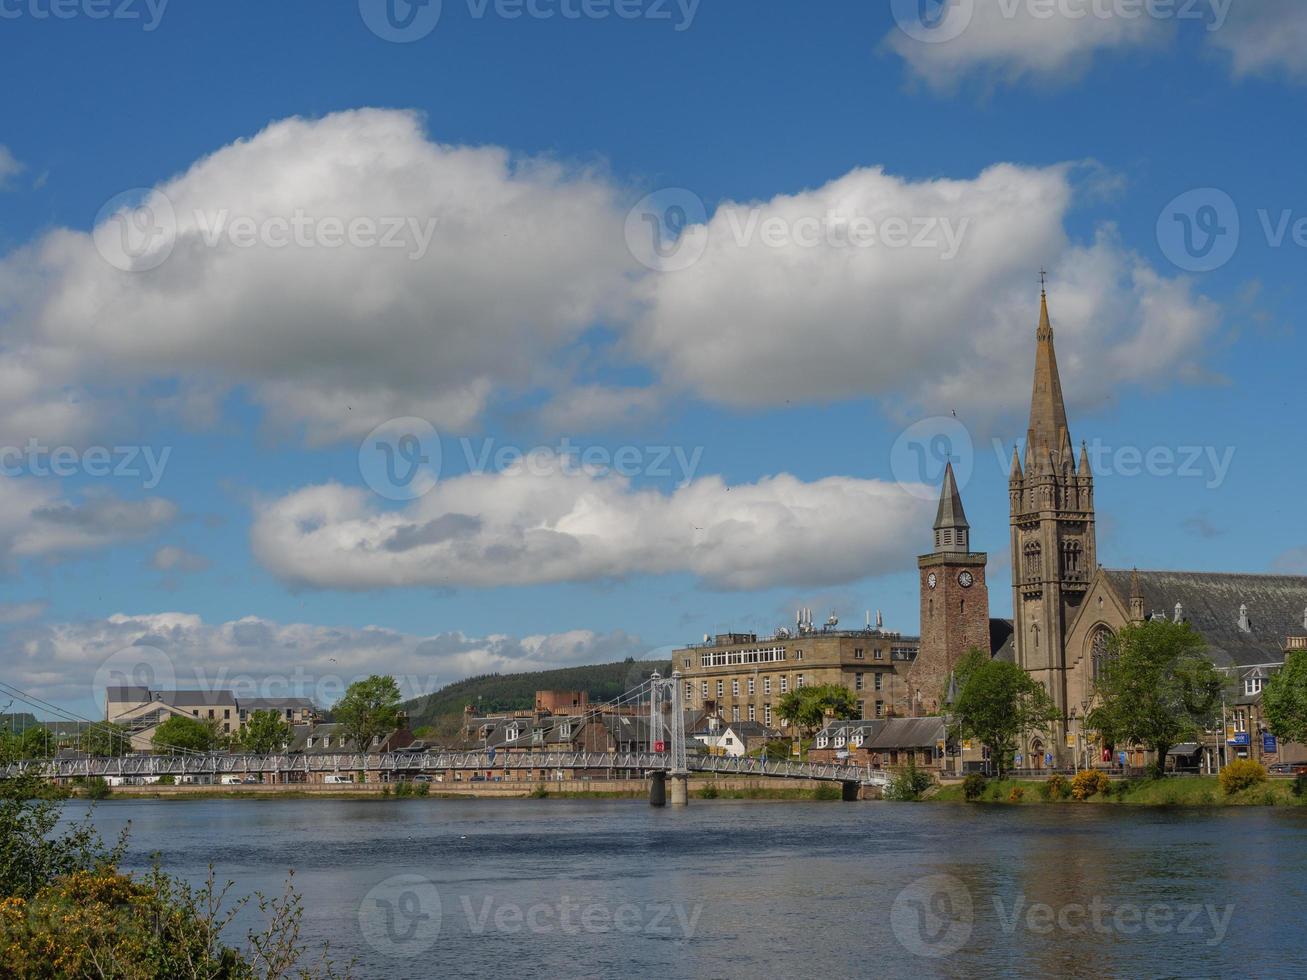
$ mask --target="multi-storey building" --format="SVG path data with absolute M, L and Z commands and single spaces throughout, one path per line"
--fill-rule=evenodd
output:
M 771 637 L 761 639 L 755 634 L 728 633 L 706 638 L 704 643 L 675 650 L 672 667 L 681 672 L 685 706 L 718 711 L 727 721 L 756 722 L 768 727 L 787 728 L 787 720 L 780 715 L 780 699 L 789 692 L 806 686 L 840 684 L 853 692 L 865 719 L 912 715 L 915 709 L 905 677 L 918 652 L 919 638 L 871 626 L 861 630 L 839 630 L 835 621 L 817 629 L 801 613 L 796 631 L 781 630 Z

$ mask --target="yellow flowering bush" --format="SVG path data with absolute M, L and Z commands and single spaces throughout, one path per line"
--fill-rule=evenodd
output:
M 1080 771 L 1072 781 L 1071 791 L 1074 798 L 1079 801 L 1084 801 L 1100 793 L 1106 793 L 1110 788 L 1111 783 L 1107 774 L 1099 770 L 1093 769 Z
M 1220 770 L 1219 779 L 1222 789 L 1226 795 L 1232 795 L 1259 783 L 1265 782 L 1269 776 L 1264 766 L 1252 760 L 1244 759 L 1238 759 L 1228 764 Z

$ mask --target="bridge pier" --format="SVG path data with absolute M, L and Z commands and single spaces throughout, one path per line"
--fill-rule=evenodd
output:
M 662 807 L 666 805 L 666 773 L 662 771 L 655 771 L 650 773 L 650 794 L 649 801 L 651 806 Z
M 671 781 L 670 786 L 669 801 L 671 806 L 688 806 L 688 772 L 673 772 L 670 776 Z
M 844 781 L 841 783 L 842 791 L 842 801 L 849 802 L 858 801 L 860 797 L 860 783 L 852 781 Z

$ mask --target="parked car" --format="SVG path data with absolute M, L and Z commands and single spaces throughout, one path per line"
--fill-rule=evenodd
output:
M 323 782 L 329 784 L 346 784 L 355 782 L 353 774 L 330 774 L 325 776 Z
M 259 782 L 259 778 L 257 776 L 250 774 L 252 775 L 246 775 L 242 781 L 246 784 L 255 784 Z
M 1294 776 L 1303 775 L 1307 775 L 1307 762 L 1298 762 L 1296 763 L 1280 763 L 1270 766 L 1268 770 L 1271 775 L 1290 775 Z
M 411 781 L 418 783 L 428 783 L 432 782 L 432 778 L 427 775 L 420 774 L 412 777 Z

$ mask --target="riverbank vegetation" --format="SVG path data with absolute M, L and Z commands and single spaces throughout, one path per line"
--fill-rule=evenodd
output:
M 174 879 L 157 867 L 137 876 L 118 870 L 127 845 L 127 830 L 112 847 L 104 843 L 86 817 L 60 830 L 60 803 L 43 797 L 41 784 L 19 776 L 0 783 L 0 976 L 19 978 L 108 977 L 141 980 L 158 977 L 201 977 L 223 980 L 345 977 L 350 973 L 333 965 L 325 953 L 309 955 L 299 940 L 303 905 L 289 878 L 283 895 L 231 899 L 232 882 L 220 886 L 212 875 L 198 888 Z M 242 948 L 227 946 L 223 938 L 237 913 L 252 900 L 259 912 L 263 928 L 248 930 Z
M 1112 779 L 1100 771 L 1083 772 L 1071 779 L 1059 775 L 1045 780 L 990 779 L 974 774 L 961 783 L 943 786 L 926 797 L 932 801 L 982 804 L 1063 805 L 1097 804 L 1159 806 L 1307 806 L 1307 776 L 1292 780 L 1268 779 L 1262 766 L 1251 763 L 1259 772 L 1243 771 L 1249 767 L 1227 767 L 1220 777 L 1195 776 L 1133 779 Z

